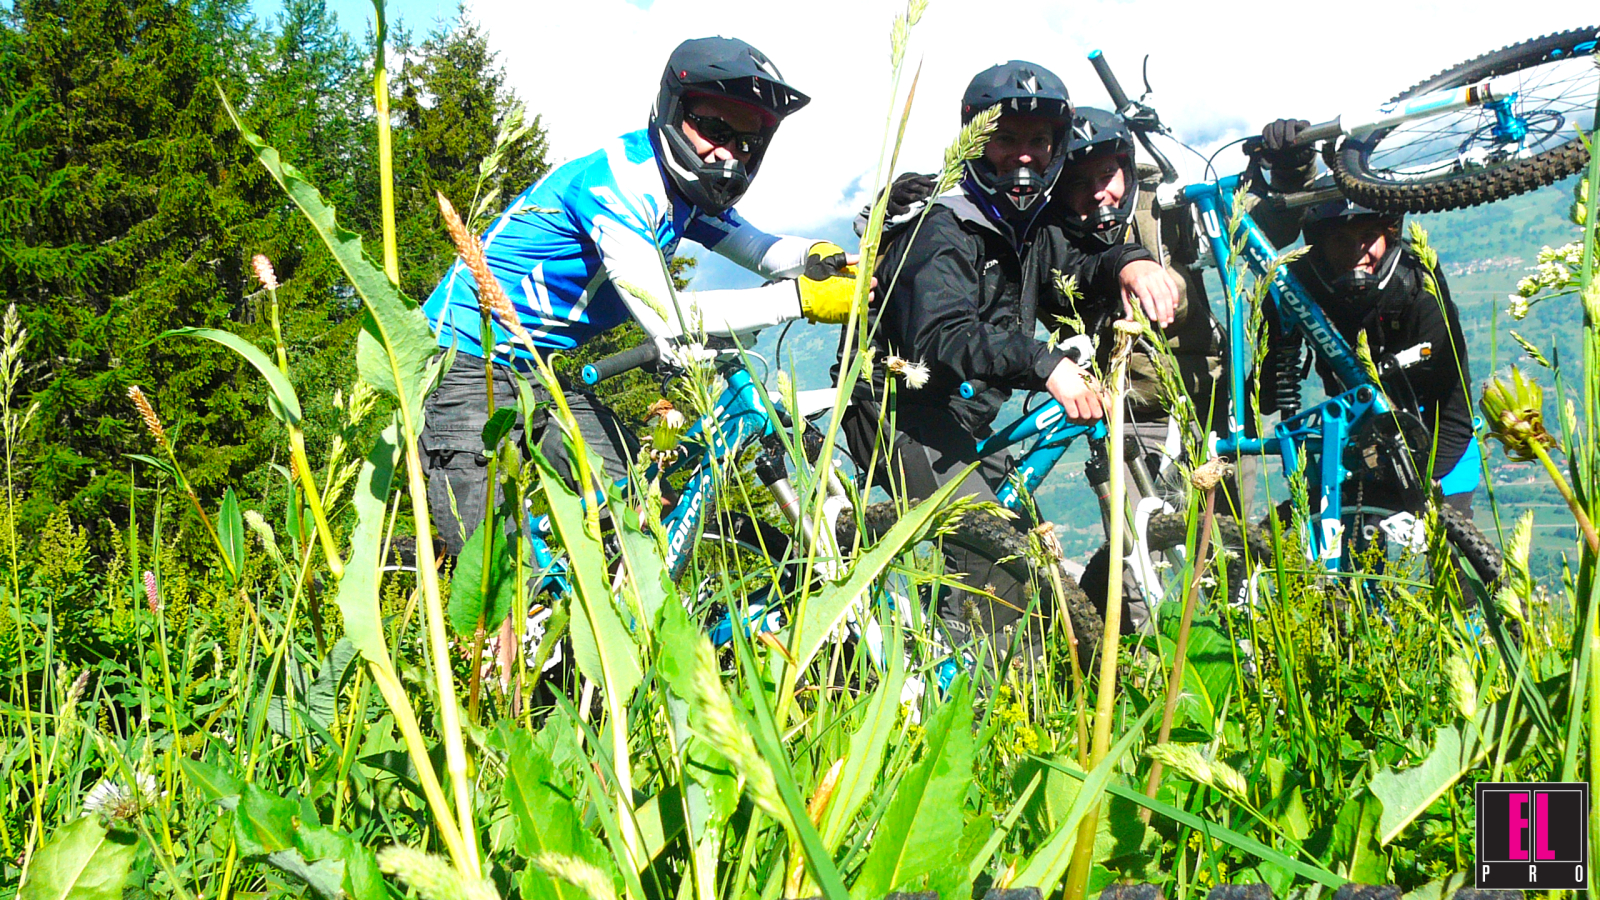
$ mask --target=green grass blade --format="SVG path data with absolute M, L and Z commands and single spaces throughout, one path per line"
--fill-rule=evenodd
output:
M 964 481 L 976 467 L 975 463 L 935 492 L 926 500 L 907 512 L 873 548 L 859 557 L 844 581 L 828 587 L 807 603 L 791 641 L 791 649 L 796 662 L 796 671 L 803 671 L 842 622 L 853 604 L 869 590 L 873 582 L 898 555 L 923 537 L 936 514 L 961 487 Z
M 1112 746 L 1099 764 L 1086 776 L 1082 776 L 1084 783 L 1062 823 L 1021 869 L 1011 885 L 1016 887 L 1036 886 L 1048 895 L 1055 890 L 1072 859 L 1079 823 L 1092 807 L 1098 805 L 1121 758 L 1143 734 L 1145 724 L 1158 706 L 1151 703 L 1137 721 L 1128 726 L 1123 736 Z
M 747 684 L 751 685 L 754 725 L 750 730 L 756 746 L 771 767 L 778 791 L 791 820 L 793 832 L 798 838 L 812 876 L 827 900 L 847 900 L 849 893 L 839 872 L 809 817 L 805 802 L 796 783 L 783 746 L 772 710 L 761 688 L 766 683 L 757 670 L 742 628 L 734 630 L 736 654 Z
M 1267 862 L 1281 867 L 1319 884 L 1335 888 L 1347 883 L 1346 879 L 1322 867 L 1296 859 L 1257 840 L 1221 825 L 1206 820 L 1165 803 L 1145 796 L 1142 791 L 1123 785 L 1108 783 L 1103 786 L 1107 792 L 1135 803 L 1154 812 Z M 1041 759 L 1042 763 L 1079 780 L 1086 780 L 1089 776 L 1075 769 L 1054 761 Z M 1107 758 L 1114 759 L 1115 753 Z
M 972 686 L 969 679 L 962 678 L 927 724 L 923 756 L 900 783 L 878 828 L 869 852 L 850 894 L 856 900 L 873 900 L 950 864 L 952 852 L 962 837 L 964 797 L 973 778 L 974 747 Z
M 188 327 L 164 331 L 158 338 L 177 337 L 197 337 L 221 344 L 238 354 L 264 377 L 270 389 L 269 407 L 274 417 L 288 425 L 299 425 L 303 417 L 301 405 L 292 383 L 265 352 L 252 343 L 233 333 L 217 329 Z
M 851 740 L 836 784 L 834 796 L 827 809 L 821 832 L 824 845 L 831 853 L 836 851 L 850 824 L 876 785 L 888 743 L 895 731 L 900 710 L 900 696 L 905 678 L 903 655 L 891 654 L 891 668 L 868 703 L 864 718 Z
M 617 608 L 611 589 L 608 567 L 600 541 L 587 530 L 581 501 L 536 447 L 529 448 L 540 471 L 542 489 L 548 503 L 553 529 L 568 554 L 570 575 L 575 589 L 572 598 L 574 608 L 570 626 L 575 656 L 581 671 L 606 691 L 620 698 L 627 698 L 641 682 L 643 675 L 636 646 Z M 626 728 L 626 722 L 617 722 L 613 727 Z

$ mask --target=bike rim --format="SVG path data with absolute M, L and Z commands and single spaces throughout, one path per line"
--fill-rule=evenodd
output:
M 1512 84 L 1515 92 L 1501 101 L 1403 123 L 1366 140 L 1372 147 L 1365 155 L 1369 176 L 1375 180 L 1401 184 L 1437 181 L 1527 160 L 1577 139 L 1576 132 L 1593 130 L 1597 90 L 1600 86 L 1592 56 L 1582 55 L 1552 60 L 1495 78 L 1497 84 Z

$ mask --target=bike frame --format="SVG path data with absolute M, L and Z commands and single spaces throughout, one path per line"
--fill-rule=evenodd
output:
M 1303 466 L 1318 465 L 1318 491 L 1308 536 L 1308 549 L 1331 571 L 1338 571 L 1342 558 L 1341 488 L 1349 473 L 1343 466 L 1343 453 L 1351 438 L 1369 418 L 1393 411 L 1380 385 L 1368 375 L 1351 348 L 1287 267 L 1272 268 L 1277 252 L 1247 211 L 1241 211 L 1238 220 L 1241 258 L 1258 277 L 1272 277 L 1268 292 L 1285 330 L 1299 331 L 1347 390 L 1276 425 L 1270 438 L 1248 438 L 1238 418 L 1246 407 L 1245 368 L 1254 357 L 1247 342 L 1246 309 L 1241 301 L 1240 272 L 1229 265 L 1231 248 L 1226 226 L 1232 216 L 1234 198 L 1244 180 L 1239 174 L 1211 182 L 1189 185 L 1179 192 L 1180 201 L 1195 205 L 1202 230 L 1220 275 L 1228 307 L 1230 368 L 1228 434 L 1212 436 L 1212 451 L 1219 455 L 1277 455 L 1286 475 L 1301 472 Z

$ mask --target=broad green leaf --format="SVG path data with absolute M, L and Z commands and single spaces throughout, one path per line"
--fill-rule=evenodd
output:
M 874 900 L 952 864 L 951 854 L 962 838 L 964 798 L 973 778 L 974 745 L 972 688 L 969 680 L 963 677 L 927 724 L 922 757 L 900 782 L 878 826 L 870 850 L 851 889 L 852 900 Z
M 557 853 L 590 862 L 610 875 L 614 868 L 605 846 L 582 825 L 580 807 L 571 790 L 558 785 L 554 767 L 545 754 L 538 752 L 531 735 L 503 723 L 496 737 L 507 753 L 507 766 L 501 792 L 517 824 L 516 851 L 525 860 L 546 853 Z M 522 896 L 531 900 L 590 900 L 583 890 L 529 866 L 522 876 Z
M 1152 703 L 1135 723 L 1128 726 L 1124 734 L 1109 751 L 1099 764 L 1088 773 L 1070 809 L 1061 824 L 1022 867 L 1012 883 L 1013 887 L 1037 887 L 1047 893 L 1053 892 L 1066 871 L 1076 842 L 1079 822 L 1092 806 L 1098 804 L 1122 758 L 1143 734 L 1145 725 L 1158 705 Z M 1062 766 L 1047 761 L 1047 765 L 1065 770 Z
M 171 463 L 166 460 L 142 454 L 131 454 L 125 454 L 126 457 L 149 465 L 172 478 L 181 484 L 183 480 L 181 474 Z
M 702 708 L 696 703 L 695 676 L 701 657 L 695 652 L 696 642 L 707 641 L 706 636 L 690 618 L 681 603 L 674 600 L 661 608 L 655 634 L 658 651 L 657 672 L 668 687 L 667 708 L 676 746 L 681 747 L 682 770 L 687 779 L 688 827 L 697 846 L 716 846 L 729 818 L 736 809 L 741 792 L 737 776 L 718 750 L 694 739 L 690 724 L 694 709 Z
M 33 856 L 28 867 L 27 880 L 20 887 L 18 900 L 121 900 L 126 879 L 136 851 L 137 841 L 130 833 L 108 831 L 98 816 L 89 815 L 73 820 L 60 828 Z
M 488 558 L 489 567 L 487 593 L 484 584 L 485 546 L 490 530 L 479 523 L 457 558 L 456 570 L 451 579 L 447 610 L 450 623 L 457 637 L 470 640 L 479 626 L 481 617 L 486 633 L 493 633 L 505 618 L 515 600 L 516 582 L 516 561 L 501 521 L 497 521 L 493 530 L 493 539 Z
M 655 539 L 641 528 L 637 511 L 614 494 L 608 502 L 615 523 L 620 517 L 619 541 L 628 575 L 624 585 L 625 596 L 642 625 L 653 623 L 663 608 L 681 604 L 678 592 L 669 575 L 660 549 Z
M 323 741 L 333 745 L 329 731 L 335 714 L 339 694 L 357 657 L 355 646 L 346 638 L 340 638 L 320 664 L 313 679 L 307 668 L 290 659 L 285 661 L 284 681 L 292 685 L 295 705 L 293 713 Z M 292 728 L 291 714 L 285 694 L 274 694 L 269 700 L 267 719 L 269 726 L 282 735 L 296 739 L 304 737 Z
M 1333 830 L 1332 857 L 1346 863 L 1346 876 L 1356 883 L 1383 884 L 1388 882 L 1388 860 L 1378 841 L 1378 826 L 1383 804 L 1370 791 L 1362 791 L 1357 799 L 1345 804 L 1341 809 Z
M 379 435 L 358 474 L 352 500 L 357 516 L 344 577 L 339 581 L 336 601 L 342 615 L 346 636 L 369 663 L 387 668 L 391 666 L 380 610 L 380 553 L 386 524 L 385 509 L 399 455 L 398 415 Z
M 1044 775 L 1043 771 L 1036 771 L 1002 820 L 1000 824 L 987 839 L 982 848 L 968 861 L 968 879 L 976 879 L 987 866 L 989 861 L 1013 828 L 1034 793 L 1042 782 Z
M 218 513 L 217 528 L 219 541 L 225 553 L 230 576 L 235 579 L 244 571 L 245 557 L 245 539 L 242 513 L 234 490 L 230 487 L 226 491 Z
M 598 538 L 587 531 L 580 501 L 536 446 L 529 448 L 539 469 L 542 488 L 547 501 L 554 531 L 568 555 L 573 591 L 570 627 L 575 657 L 581 672 L 616 697 L 628 698 L 642 679 L 643 675 L 633 639 L 623 622 L 610 589 L 610 577 L 603 550 Z
M 292 383 L 267 354 L 254 344 L 231 332 L 208 328 L 182 327 L 164 332 L 159 337 L 196 337 L 217 342 L 239 354 L 265 378 L 270 389 L 269 408 L 275 418 L 287 425 L 299 425 L 303 417 L 300 402 Z
M 492 453 L 497 452 L 500 444 L 516 423 L 517 411 L 514 407 L 503 406 L 496 409 L 485 424 L 482 430 L 481 435 L 485 450 Z
M 903 516 L 879 542 L 858 558 L 845 581 L 827 587 L 807 603 L 802 620 L 794 630 L 790 641 L 791 651 L 796 660 L 797 670 L 803 672 L 834 631 L 843 621 L 851 608 L 898 555 L 921 539 L 938 511 L 960 487 L 964 480 L 977 467 L 973 464 Z
M 246 783 L 233 819 L 233 831 L 240 855 L 247 857 L 264 857 L 273 853 L 294 848 L 299 806 L 294 801 L 269 794 L 253 783 Z
M 1485 756 L 1493 746 L 1464 738 L 1456 725 L 1436 728 L 1432 752 L 1419 764 L 1400 772 L 1388 766 L 1374 775 L 1368 787 L 1382 804 L 1382 815 L 1378 825 L 1379 845 L 1386 846 Z M 1478 715 L 1479 734 L 1491 734 L 1497 731 L 1496 706 L 1487 706 Z
M 203 794 L 210 800 L 219 802 L 237 798 L 243 792 L 244 780 L 221 766 L 182 756 L 178 762 L 189 783 L 200 788 Z
M 438 350 L 435 336 L 419 306 L 389 281 L 382 268 L 364 255 L 361 236 L 338 225 L 336 211 L 325 203 L 320 193 L 294 167 L 282 161 L 277 150 L 247 128 L 225 96 L 222 101 L 230 117 L 257 158 L 306 217 L 335 258 L 366 305 L 357 344 L 357 368 L 363 380 L 400 401 L 410 422 L 419 422 L 427 362 Z
M 824 845 L 831 853 L 837 850 L 851 823 L 876 786 L 887 746 L 895 732 L 901 706 L 900 697 L 905 678 L 903 655 L 891 654 L 889 673 L 879 683 L 867 705 L 865 714 L 851 741 L 835 787 L 835 794 L 826 811 L 821 832 Z

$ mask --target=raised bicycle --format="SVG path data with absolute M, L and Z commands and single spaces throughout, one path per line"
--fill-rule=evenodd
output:
M 1259 169 L 1256 162 L 1244 173 L 1159 192 L 1157 202 L 1162 214 L 1192 210 L 1208 264 L 1217 269 L 1227 298 L 1241 297 L 1240 273 L 1227 264 L 1235 250 L 1254 277 L 1270 279 L 1269 294 L 1285 327 L 1293 330 L 1335 374 L 1344 391 L 1311 407 L 1282 417 L 1266 436 L 1251 436 L 1245 428 L 1246 374 L 1253 366 L 1245 303 L 1230 303 L 1227 316 L 1229 369 L 1227 432 L 1209 436 L 1209 450 L 1221 456 L 1276 456 L 1286 476 L 1303 473 L 1312 492 L 1303 538 L 1307 554 L 1335 574 L 1347 566 L 1351 549 L 1376 544 L 1420 550 L 1427 544 L 1421 517 L 1429 507 L 1434 487 L 1417 470 L 1411 453 L 1421 424 L 1399 414 L 1383 386 L 1405 390 L 1404 369 L 1430 349 L 1421 345 L 1377 362 L 1381 378 L 1373 377 L 1289 270 L 1274 266 L 1277 252 L 1248 211 L 1234 208 L 1235 196 Z M 1297 144 L 1321 144 L 1338 188 L 1267 199 L 1291 208 L 1319 203 L 1341 192 L 1367 207 L 1389 212 L 1432 212 L 1490 202 L 1541 187 L 1580 170 L 1589 158 L 1578 135 L 1593 128 L 1598 83 L 1593 57 L 1598 31 L 1592 26 L 1526 41 L 1452 67 L 1396 96 L 1370 113 L 1338 118 L 1303 131 Z M 1099 50 L 1088 57 L 1120 114 L 1161 169 L 1167 186 L 1177 181 L 1176 170 L 1150 138 L 1169 131 L 1146 100 L 1130 101 Z M 1445 504 L 1434 504 L 1443 536 L 1458 558 L 1487 586 L 1498 578 L 1502 564 L 1497 550 L 1463 514 Z M 1178 546 L 1186 533 L 1181 519 L 1168 512 L 1139 523 L 1127 552 L 1136 573 L 1149 564 L 1150 554 Z M 1404 497 L 1399 509 L 1363 503 L 1361 487 L 1382 482 L 1384 495 Z M 1475 466 L 1478 458 L 1475 442 L 1464 459 Z M 1280 399 L 1299 406 L 1287 387 Z

